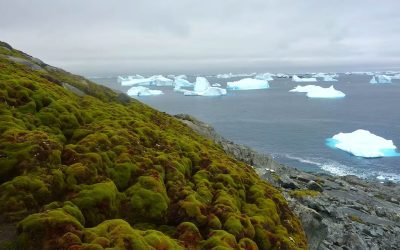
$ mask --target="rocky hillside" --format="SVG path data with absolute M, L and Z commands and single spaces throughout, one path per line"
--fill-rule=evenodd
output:
M 300 219 L 308 239 L 308 246 L 310 250 L 326 250 L 331 249 L 338 250 L 347 249 L 370 250 L 387 250 L 400 249 L 400 185 L 390 182 L 382 183 L 360 179 L 354 176 L 335 176 L 307 173 L 280 164 L 274 161 L 270 156 L 261 154 L 245 146 L 236 144 L 218 135 L 211 126 L 186 115 L 177 115 L 176 117 L 202 135 L 213 140 L 223 148 L 226 153 L 239 160 L 251 164 L 261 176 L 282 191 L 289 203 L 290 207 Z
M 228 156 L 218 144 L 199 135 L 177 119 L 80 77 L 48 65 L 4 43 L 0 43 L 0 248 L 7 249 L 220 249 L 307 249 L 305 235 L 299 221 L 291 211 L 282 194 L 268 183 L 262 180 L 251 167 Z

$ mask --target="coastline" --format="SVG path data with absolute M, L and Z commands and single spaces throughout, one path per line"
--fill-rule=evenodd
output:
M 174 116 L 198 133 L 214 141 L 222 147 L 225 152 L 234 158 L 244 162 L 253 167 L 260 176 L 281 190 L 288 202 L 290 207 L 300 219 L 308 238 L 309 249 L 396 249 L 400 244 L 400 185 L 390 182 L 381 183 L 377 181 L 361 179 L 355 176 L 337 176 L 325 174 L 304 172 L 284 165 L 277 162 L 270 156 L 259 153 L 247 146 L 236 144 L 224 138 L 215 131 L 213 127 L 208 124 L 204 123 L 189 115 L 181 114 Z

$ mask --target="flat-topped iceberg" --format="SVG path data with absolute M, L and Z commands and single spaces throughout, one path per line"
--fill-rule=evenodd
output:
M 301 78 L 296 75 L 293 75 L 292 77 L 292 81 L 299 82 L 317 82 L 317 79 L 315 78 Z
M 261 89 L 265 89 L 269 88 L 269 86 L 268 81 L 264 80 L 248 78 L 245 78 L 238 81 L 230 82 L 227 83 L 227 89 L 234 90 L 250 90 Z
M 226 95 L 227 92 L 226 89 L 221 88 L 217 87 L 211 87 L 210 84 L 206 78 L 202 77 L 197 77 L 194 86 L 193 91 L 184 91 L 184 95 L 189 96 L 217 96 Z
M 337 90 L 332 86 L 325 88 L 319 86 L 313 85 L 308 85 L 304 86 L 298 86 L 288 92 L 294 92 L 307 93 L 306 96 L 310 98 L 339 98 L 346 97 L 344 93 L 338 90 Z
M 145 86 L 173 86 L 174 81 L 161 75 L 155 75 L 148 78 L 139 78 L 135 76 L 129 76 L 126 78 L 121 78 L 120 82 L 122 86 L 132 86 L 136 85 Z
M 163 91 L 159 90 L 152 90 L 146 87 L 140 86 L 137 86 L 130 88 L 127 92 L 127 94 L 130 96 L 147 96 L 162 95 L 163 93 Z
M 384 75 L 375 75 L 375 77 L 374 75 L 370 81 L 371 84 L 382 84 L 391 83 L 392 78 L 390 76 Z
M 387 140 L 379 136 L 375 135 L 368 131 L 363 129 L 359 129 L 355 131 L 350 133 L 340 133 L 335 135 L 331 138 L 327 139 L 327 143 L 329 147 L 337 148 L 352 154 L 356 156 L 367 158 L 383 157 L 392 156 L 400 156 L 400 154 L 396 152 L 396 146 L 394 145 L 392 140 Z

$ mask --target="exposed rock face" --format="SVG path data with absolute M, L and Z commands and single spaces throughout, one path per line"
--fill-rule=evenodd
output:
M 199 133 L 217 142 L 229 154 L 253 166 L 262 177 L 268 180 L 283 191 L 292 209 L 300 218 L 308 239 L 309 249 L 323 250 L 328 249 L 399 249 L 400 243 L 400 186 L 393 183 L 380 183 L 361 179 L 354 176 L 346 176 L 342 177 L 319 174 L 306 173 L 280 164 L 274 161 L 270 156 L 257 153 L 249 147 L 235 144 L 218 135 L 212 127 L 187 115 L 176 115 L 185 123 Z

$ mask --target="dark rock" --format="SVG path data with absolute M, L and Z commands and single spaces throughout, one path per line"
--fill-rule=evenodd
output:
M 323 192 L 323 189 L 321 185 L 316 182 L 312 180 L 307 183 L 307 187 L 308 189 L 320 192 Z
M 17 57 L 10 56 L 6 56 L 7 59 L 16 63 L 24 65 L 28 67 L 33 70 L 37 71 L 41 71 L 44 70 L 44 69 L 35 63 L 29 60 Z

